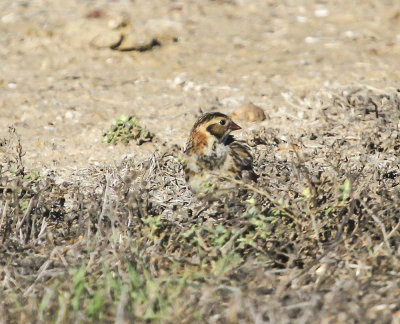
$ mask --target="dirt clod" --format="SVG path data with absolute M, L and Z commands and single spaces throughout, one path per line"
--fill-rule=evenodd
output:
M 262 121 L 266 119 L 266 117 L 263 109 L 251 103 L 247 103 L 242 105 L 241 106 L 232 112 L 231 116 L 232 118 L 247 121 L 249 122 Z

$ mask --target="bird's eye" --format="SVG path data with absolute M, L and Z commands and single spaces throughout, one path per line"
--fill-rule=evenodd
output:
M 220 125 L 225 125 L 226 123 L 226 121 L 224 120 L 220 120 L 219 124 L 220 122 Z

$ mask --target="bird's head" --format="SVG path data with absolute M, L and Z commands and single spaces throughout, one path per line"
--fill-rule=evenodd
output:
M 195 133 L 204 134 L 208 137 L 215 138 L 219 143 L 223 143 L 228 139 L 230 132 L 241 129 L 241 127 L 234 122 L 233 122 L 231 118 L 224 114 L 217 112 L 207 113 L 201 116 L 192 129 L 192 133 L 195 132 Z

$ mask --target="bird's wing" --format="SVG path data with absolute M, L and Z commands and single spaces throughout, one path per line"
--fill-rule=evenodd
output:
M 236 164 L 240 166 L 240 169 L 252 169 L 253 159 L 249 151 L 249 149 L 245 143 L 237 141 L 235 141 L 230 144 L 232 155 Z
M 234 141 L 229 145 L 231 149 L 232 155 L 233 158 L 235 163 L 239 168 L 242 171 L 246 170 L 248 175 L 247 175 L 251 180 L 256 181 L 258 177 L 254 172 L 253 169 L 253 159 L 251 154 L 250 153 L 250 148 L 244 142 L 238 141 Z

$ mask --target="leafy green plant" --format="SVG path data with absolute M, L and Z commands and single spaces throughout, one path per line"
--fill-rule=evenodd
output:
M 103 138 L 103 142 L 115 145 L 120 142 L 126 144 L 133 140 L 135 140 L 139 146 L 140 145 L 153 139 L 154 135 L 149 131 L 140 126 L 137 119 L 133 116 L 121 115 L 120 117 L 114 120 L 111 126 L 108 131 L 104 134 Z
M 94 319 L 101 319 L 103 314 L 102 313 L 102 306 L 104 305 L 105 301 L 104 292 L 101 286 L 94 292 L 94 295 L 90 298 L 88 303 L 87 310 L 89 316 Z
M 214 247 L 220 247 L 222 246 L 228 241 L 232 234 L 232 232 L 228 229 L 222 225 L 217 225 L 215 229 L 209 228 L 203 228 L 210 233 L 210 237 L 212 241 Z
M 28 208 L 29 204 L 29 200 L 19 200 L 18 205 L 19 203 L 19 206 L 24 213 Z
M 243 260 L 241 256 L 237 253 L 232 252 L 227 254 L 223 255 L 214 262 L 212 262 L 212 266 L 211 270 L 212 274 L 213 274 L 218 277 L 223 275 L 226 274 L 231 271 L 244 261 Z
M 40 170 L 34 169 L 32 170 L 30 170 L 29 173 L 26 174 L 24 178 L 28 180 L 38 180 L 41 176 Z
M 350 196 L 352 190 L 351 185 L 351 183 L 349 179 L 346 179 L 343 184 L 338 187 L 339 192 L 339 196 L 338 197 L 339 201 L 343 203 L 347 202 Z
M 258 242 L 260 240 L 264 242 L 268 241 L 270 234 L 270 229 L 271 225 L 275 223 L 279 218 L 278 218 L 280 211 L 272 210 L 267 216 L 262 213 L 257 205 L 256 199 L 252 198 L 246 201 L 251 207 L 240 217 L 248 221 L 248 230 L 238 237 L 236 241 L 240 243 L 239 247 L 243 248 L 246 246 L 250 246 L 254 248 L 259 249 Z
M 72 307 L 76 312 L 79 308 L 81 299 L 85 285 L 86 265 L 84 264 L 78 269 L 76 269 L 72 270 L 73 282 L 73 289 L 72 287 L 73 296 L 71 302 Z

